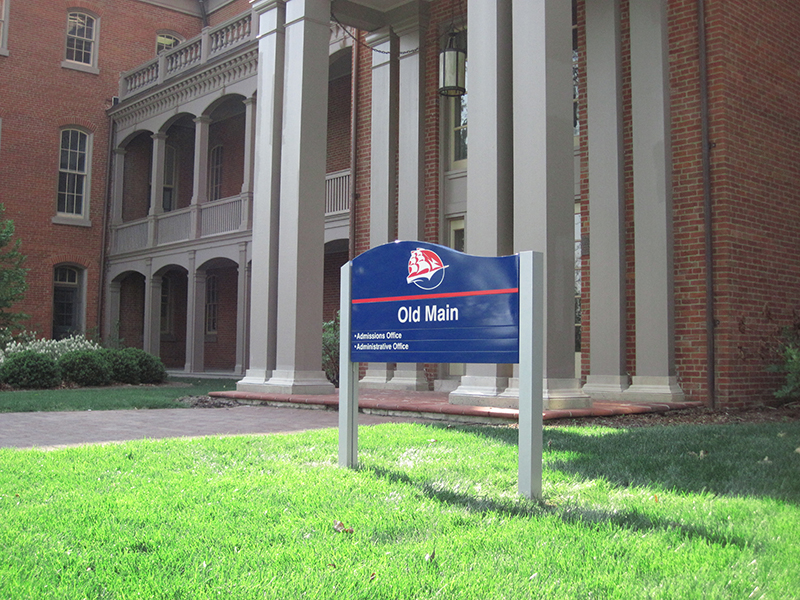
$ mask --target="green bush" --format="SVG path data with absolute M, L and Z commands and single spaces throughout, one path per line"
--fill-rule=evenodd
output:
M 141 382 L 141 371 L 137 356 L 126 351 L 127 349 L 104 349 L 100 351 L 105 358 L 111 369 L 111 377 L 113 381 L 121 383 L 136 385 Z
M 126 353 L 135 358 L 139 366 L 140 378 L 140 383 L 157 384 L 165 382 L 167 378 L 167 373 L 162 361 L 157 357 L 140 349 L 132 348 L 126 348 L 121 352 Z
M 322 349 L 322 367 L 326 375 L 327 379 L 337 387 L 339 386 L 339 374 L 340 342 L 339 337 L 340 333 L 339 318 L 338 310 L 336 316 L 331 321 L 323 322 Z
M 77 350 L 62 355 L 58 362 L 61 372 L 64 381 L 82 386 L 105 386 L 110 384 L 112 379 L 112 370 L 103 352 L 96 350 Z
M 28 350 L 8 355 L 0 368 L 0 380 L 14 388 L 27 389 L 40 389 L 53 388 L 61 384 L 61 374 L 59 366 L 51 356 Z
M 774 372 L 785 374 L 785 384 L 774 393 L 775 397 L 782 400 L 790 400 L 800 398 L 800 322 L 796 321 L 793 325 L 783 330 L 783 340 L 777 352 L 782 362 L 770 366 L 768 370 Z

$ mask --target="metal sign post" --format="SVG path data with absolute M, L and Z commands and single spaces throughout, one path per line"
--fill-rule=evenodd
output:
M 341 272 L 340 325 L 339 466 L 355 467 L 357 463 L 358 362 L 445 363 L 520 363 L 519 462 L 519 493 L 529 498 L 541 497 L 542 421 L 542 280 L 543 261 L 541 254 L 528 252 L 506 257 L 481 257 L 467 255 L 442 246 L 421 242 L 395 242 L 371 249 L 343 266 Z

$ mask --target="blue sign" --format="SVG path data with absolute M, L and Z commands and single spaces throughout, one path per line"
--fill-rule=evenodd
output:
M 351 312 L 351 358 L 352 362 L 519 363 L 519 259 L 517 255 L 501 257 L 481 257 L 464 254 L 443 246 L 422 242 L 399 241 L 380 246 L 361 254 L 352 261 Z

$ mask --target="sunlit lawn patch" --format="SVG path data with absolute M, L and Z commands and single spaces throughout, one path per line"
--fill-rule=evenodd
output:
M 800 522 L 800 423 L 751 426 L 703 426 L 615 430 L 600 428 L 545 428 L 544 503 L 521 500 L 516 493 L 516 431 L 512 429 L 387 425 L 360 428 L 360 470 L 337 468 L 337 431 L 327 430 L 276 436 L 154 441 L 42 451 L 0 450 L 0 597 L 5 598 L 515 598 L 796 598 L 800 592 L 798 526 Z

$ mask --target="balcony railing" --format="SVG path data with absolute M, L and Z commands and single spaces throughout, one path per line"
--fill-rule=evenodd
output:
M 170 244 L 208 238 L 213 236 L 240 231 L 246 231 L 251 228 L 250 217 L 252 199 L 250 194 L 244 194 L 188 207 L 148 217 L 113 227 L 111 254 L 118 254 L 138 251 Z M 326 181 L 325 214 L 329 216 L 341 215 L 349 211 L 350 187 L 350 170 L 345 170 L 327 174 Z
M 122 74 L 120 78 L 120 100 L 133 95 L 183 73 L 197 65 L 202 65 L 231 50 L 256 40 L 257 26 L 252 11 L 238 16 L 215 27 L 205 28 L 201 35 L 186 41 L 171 49 L 164 51 L 156 58 L 132 70 Z
M 325 211 L 326 215 L 348 211 L 350 202 L 350 170 L 344 170 L 327 174 L 326 179 L 326 188 Z

